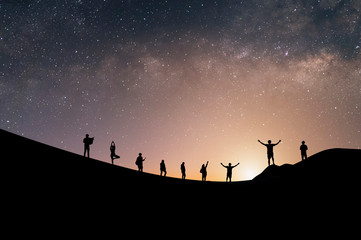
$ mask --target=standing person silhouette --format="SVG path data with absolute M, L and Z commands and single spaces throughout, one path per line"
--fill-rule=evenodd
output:
M 202 181 L 206 181 L 207 173 L 208 160 L 205 166 L 204 163 L 201 168 L 200 173 L 202 173 Z
M 115 149 L 116 149 L 114 141 L 112 141 L 110 146 L 110 150 L 111 154 L 110 155 L 113 166 L 114 164 L 114 159 L 116 159 L 120 158 L 119 156 L 115 154 Z
M 268 139 L 268 144 L 265 144 L 259 140 L 257 141 L 259 142 L 263 145 L 267 147 L 267 153 L 268 161 L 268 165 L 270 165 L 270 160 L 272 157 L 273 166 L 274 164 L 275 166 L 274 159 L 273 147 L 277 145 L 282 141 L 280 139 L 276 144 L 272 144 L 270 139 L 269 141 Z
M 86 134 L 86 136 L 83 140 L 84 146 L 84 156 L 85 158 L 87 152 L 87 156 L 89 159 L 90 155 L 90 145 L 93 143 L 94 137 L 93 138 L 89 138 L 89 134 Z
M 139 155 L 136 160 L 135 164 L 138 166 L 138 170 L 139 172 L 143 172 L 143 160 L 144 162 L 146 158 L 143 159 L 142 154 L 143 153 L 139 153 Z
M 230 162 L 228 166 L 226 166 L 221 163 L 220 163 L 223 167 L 227 168 L 227 173 L 226 182 L 228 181 L 228 177 L 230 182 L 231 182 L 232 174 L 232 169 L 240 164 L 240 163 L 235 164 L 237 165 L 232 166 Z
M 306 152 L 308 149 L 307 145 L 305 145 L 305 141 L 302 141 L 302 145 L 300 146 L 301 154 L 301 159 L 302 161 L 306 159 L 307 159 L 307 152 Z
M 186 163 L 182 162 L 181 167 L 182 179 L 185 179 L 186 177 L 186 173 L 185 164 Z
M 164 173 L 164 178 L 166 176 L 167 172 L 166 171 L 166 167 L 163 159 L 160 164 L 160 176 L 162 176 L 163 171 Z

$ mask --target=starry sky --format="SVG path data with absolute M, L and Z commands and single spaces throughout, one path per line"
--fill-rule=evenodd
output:
M 110 163 L 109 145 L 113 139 L 117 147 L 116 152 L 120 157 L 115 164 L 136 170 L 135 159 L 140 151 L 147 159 L 144 163 L 144 171 L 159 174 L 159 164 L 164 158 L 169 176 L 181 177 L 180 165 L 184 160 L 187 170 L 187 178 L 201 179 L 200 166 L 208 160 L 208 180 L 225 181 L 226 171 L 219 163 L 241 164 L 233 170 L 233 181 L 251 179 L 267 166 L 266 148 L 256 141 L 283 141 L 274 149 L 276 165 L 301 161 L 299 146 L 304 139 L 311 155 L 325 149 L 336 147 L 361 148 L 361 1 L 351 0 L 176 0 L 53 0 L 25 0 L 21 1 L 1 0 L 0 8 L 0 128 L 72 152 L 83 154 L 83 139 L 86 133 L 95 138 L 90 156 Z

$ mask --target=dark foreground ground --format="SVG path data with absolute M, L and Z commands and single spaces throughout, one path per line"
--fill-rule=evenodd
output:
M 123 230 L 129 228 L 134 230 L 136 234 L 146 231 L 159 231 L 166 226 L 175 230 L 173 238 L 184 233 L 184 229 L 191 228 L 195 231 L 203 229 L 209 223 L 213 223 L 211 228 L 204 230 L 208 234 L 216 229 L 219 223 L 231 228 L 235 222 L 240 232 L 248 229 L 240 223 L 245 221 L 253 227 L 264 224 L 273 228 L 301 223 L 309 229 L 311 225 L 315 227 L 319 224 L 327 227 L 328 231 L 330 226 L 325 221 L 337 225 L 347 223 L 348 227 L 359 223 L 361 183 L 360 175 L 361 157 L 361 150 L 349 149 L 331 149 L 320 152 L 303 161 L 293 165 L 269 166 L 253 180 L 229 183 L 213 182 L 204 182 L 166 177 L 145 173 L 139 173 L 134 170 L 112 165 L 94 159 L 90 159 L 18 136 L 8 132 L 1 130 L 2 168 L 2 197 L 5 201 L 2 206 L 12 213 L 7 217 L 11 224 L 17 226 L 19 222 L 33 226 L 30 231 L 49 229 L 61 233 L 87 226 L 84 231 L 88 233 L 97 228 L 92 226 L 107 225 L 110 233 L 119 228 Z M 36 218 L 42 220 L 38 225 Z M 255 234 L 263 234 L 256 231 Z

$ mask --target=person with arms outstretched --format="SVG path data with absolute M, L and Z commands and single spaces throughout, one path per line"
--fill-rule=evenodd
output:
M 229 178 L 230 183 L 231 182 L 232 174 L 232 169 L 240 164 L 240 163 L 235 164 L 237 165 L 232 166 L 232 165 L 230 162 L 228 166 L 223 165 L 223 163 L 219 163 L 224 167 L 227 168 L 227 173 L 226 182 L 227 182 Z
M 275 165 L 274 160 L 274 158 L 273 147 L 277 145 L 282 141 L 280 139 L 276 144 L 272 144 L 270 139 L 269 141 L 268 139 L 268 144 L 266 144 L 262 142 L 259 139 L 258 142 L 259 142 L 263 145 L 267 147 L 267 153 L 268 161 L 268 165 L 270 165 L 270 159 L 272 159 L 273 165 Z
M 136 160 L 135 164 L 138 166 L 138 170 L 139 172 L 143 172 L 143 162 L 144 162 L 146 158 L 143 159 L 142 154 L 143 153 L 139 153 L 139 155 Z
M 114 159 L 116 159 L 120 158 L 119 156 L 115 154 L 115 149 L 116 149 L 114 141 L 112 141 L 110 146 L 110 150 L 111 154 L 110 155 L 113 166 L 114 164 Z
M 94 136 L 93 138 L 89 138 L 89 134 L 86 134 L 86 136 L 83 140 L 84 146 L 84 156 L 85 158 L 87 152 L 87 156 L 89 159 L 90 155 L 90 146 L 93 142 L 94 140 Z
M 307 152 L 308 148 L 306 144 L 305 146 L 305 141 L 302 141 L 302 145 L 300 146 L 301 154 L 301 159 L 302 161 L 306 159 L 307 159 Z
M 163 171 L 164 173 L 164 177 L 165 177 L 167 173 L 166 168 L 164 161 L 163 159 L 160 164 L 160 176 L 162 176 Z
M 186 163 L 182 162 L 181 167 L 182 179 L 185 179 L 186 177 L 186 173 L 185 164 Z
M 208 160 L 205 166 L 204 163 L 201 168 L 200 173 L 202 173 L 202 181 L 206 181 L 207 173 Z

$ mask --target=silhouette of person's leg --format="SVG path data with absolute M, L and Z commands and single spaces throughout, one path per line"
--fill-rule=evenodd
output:
M 85 147 L 84 150 L 84 158 L 87 154 L 88 159 L 89 157 L 89 148 Z

